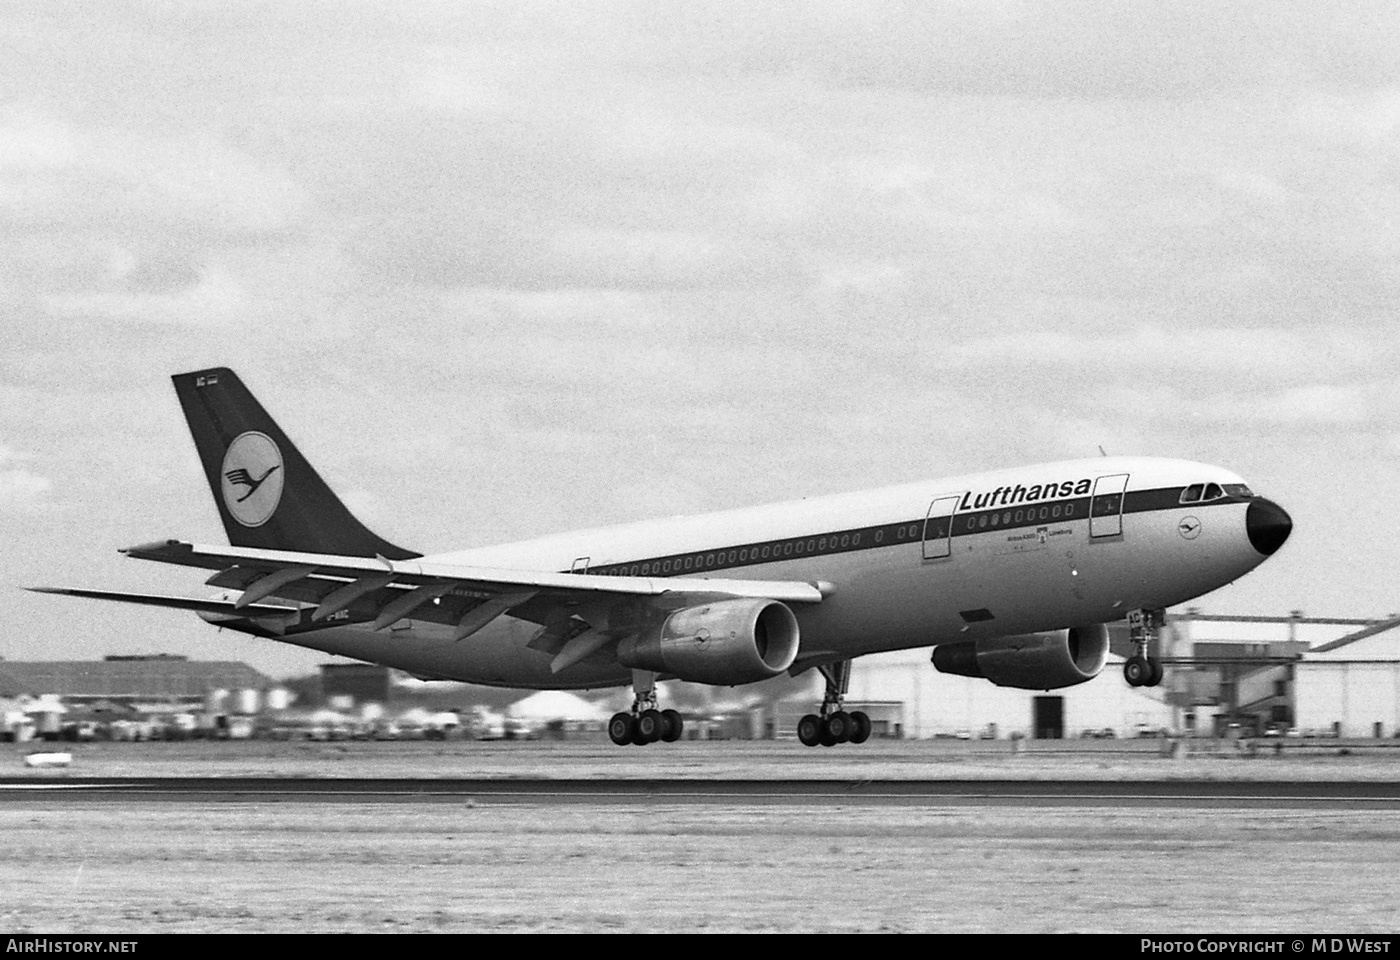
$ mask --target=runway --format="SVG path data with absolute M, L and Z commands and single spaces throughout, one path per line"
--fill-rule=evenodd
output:
M 976 805 L 1024 805 L 1044 807 L 1301 808 L 1400 810 L 1400 781 L 1321 782 L 1317 781 L 1121 780 L 1112 781 L 908 779 L 892 780 L 659 778 L 655 779 L 453 778 L 125 777 L 0 777 L 0 803 L 40 800 L 61 803 L 74 800 L 136 802 L 187 801 L 359 801 L 412 803 L 464 801 L 549 804 L 664 801 L 668 803 L 719 804 L 747 803 L 821 805 L 839 804 L 953 806 Z
M 772 742 L 681 743 L 671 750 L 618 752 L 608 742 L 282 742 L 73 743 L 67 768 L 20 768 L 22 746 L 0 782 L 0 826 L 7 843 L 0 884 L 17 892 L 1 915 L 27 929 L 165 932 L 606 931 L 1170 931 L 1385 930 L 1393 927 L 1393 879 L 1400 870 L 1400 777 L 1388 751 L 1165 757 L 1149 743 L 1059 745 L 1053 752 L 997 744 L 902 742 L 837 753 Z

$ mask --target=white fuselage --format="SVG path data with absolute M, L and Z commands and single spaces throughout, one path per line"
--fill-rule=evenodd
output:
M 984 473 L 862 492 L 583 531 L 422 558 L 428 561 L 489 568 L 667 577 L 817 582 L 826 596 L 820 603 L 791 605 L 800 625 L 800 662 L 856 657 L 864 654 L 1115 621 L 1135 609 L 1177 605 L 1231 582 L 1267 558 L 1252 545 L 1245 526 L 1250 497 L 1240 476 L 1221 468 L 1187 461 L 1149 458 L 1096 458 Z M 525 646 L 539 626 L 505 617 L 458 643 L 448 627 L 413 620 L 408 627 L 375 633 L 363 626 L 332 627 L 285 638 L 288 642 L 397 667 L 424 676 L 530 688 L 579 688 L 630 683 L 629 669 L 586 661 L 552 674 L 549 654 Z M 1237 492 L 1209 502 L 1180 503 L 1183 489 L 1212 483 Z

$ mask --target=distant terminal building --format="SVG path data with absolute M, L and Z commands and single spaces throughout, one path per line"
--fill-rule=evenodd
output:
M 207 703 L 210 694 L 217 691 L 267 690 L 274 685 L 271 679 L 243 663 L 228 661 L 192 661 L 182 656 L 162 654 L 141 656 L 110 656 L 98 661 L 0 661 L 0 688 L 7 696 L 58 697 L 68 704 L 77 706 L 100 702 L 137 706 L 149 704 L 197 706 Z

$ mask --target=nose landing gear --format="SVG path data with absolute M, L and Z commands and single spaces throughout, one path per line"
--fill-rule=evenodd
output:
M 838 743 L 849 742 L 859 744 L 868 739 L 873 729 L 869 716 L 862 711 L 844 711 L 843 701 L 849 685 L 851 661 L 845 660 L 817 667 L 827 682 L 820 715 L 810 714 L 803 716 L 797 726 L 798 739 L 806 746 L 832 746 Z
M 1161 609 L 1134 610 L 1129 614 L 1130 638 L 1134 646 L 1134 655 L 1124 663 L 1124 677 L 1129 685 L 1135 687 L 1153 687 L 1160 684 L 1165 673 L 1160 661 L 1148 655 L 1149 644 L 1155 643 L 1158 639 L 1160 629 L 1165 619 L 1165 611 Z

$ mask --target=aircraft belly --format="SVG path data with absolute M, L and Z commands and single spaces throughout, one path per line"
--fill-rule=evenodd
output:
M 538 629 L 536 625 L 506 617 L 458 643 L 452 639 L 452 628 L 413 620 L 411 628 L 388 631 L 371 631 L 366 625 L 335 627 L 287 636 L 285 642 L 403 670 L 416 676 L 500 686 L 540 689 L 578 689 L 619 685 L 631 682 L 631 673 L 612 662 L 601 664 L 586 660 L 554 675 L 550 670 L 550 655 L 525 646 Z

